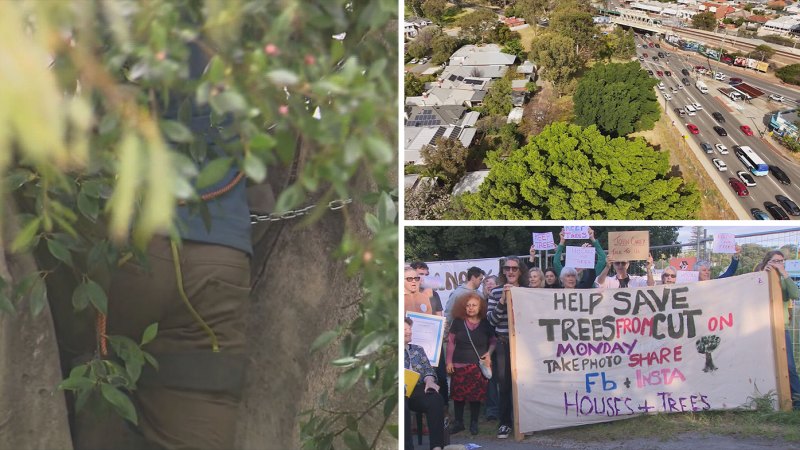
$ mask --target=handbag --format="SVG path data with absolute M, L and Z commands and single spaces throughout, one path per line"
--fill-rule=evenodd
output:
M 470 342 L 475 352 L 479 362 L 479 367 L 483 376 L 487 379 L 491 379 L 493 375 L 492 372 L 491 367 L 487 365 L 484 362 L 477 351 L 471 338 L 471 334 L 465 320 L 464 325 Z

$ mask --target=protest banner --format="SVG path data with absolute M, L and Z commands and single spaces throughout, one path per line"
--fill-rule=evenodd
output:
M 623 261 L 646 260 L 649 254 L 649 231 L 626 231 L 624 232 L 609 232 L 608 235 L 609 248 L 608 257 L 615 261 Z
M 672 257 L 669 261 L 669 265 L 680 271 L 685 271 L 692 270 L 697 261 L 697 257 L 691 256 L 693 257 Z
M 548 232 L 544 233 L 536 233 L 532 233 L 533 245 L 535 250 L 549 250 L 557 248 L 554 242 L 552 233 Z
M 714 235 L 712 251 L 714 253 L 735 254 L 736 250 L 735 248 L 736 246 L 735 235 L 730 233 L 718 233 Z
M 486 258 L 484 259 L 456 260 L 448 261 L 427 262 L 429 269 L 429 278 L 443 280 L 443 283 L 434 288 L 439 295 L 444 306 L 451 292 L 466 281 L 466 273 L 469 268 L 474 266 L 483 269 L 487 276 L 494 275 L 499 275 L 499 262 L 500 258 Z
M 589 239 L 588 228 L 590 227 L 586 226 L 564 226 L 564 230 L 565 234 L 564 239 Z
M 595 257 L 596 251 L 594 247 L 588 247 L 566 246 L 566 261 L 563 267 L 582 268 L 595 268 Z
M 771 391 L 778 393 L 778 404 L 783 410 L 791 409 L 783 325 L 782 299 L 777 275 L 759 272 L 693 284 L 617 289 L 557 290 L 513 288 L 509 320 L 514 403 L 515 437 L 521 441 L 523 433 L 630 418 L 643 414 L 716 410 L 754 407 L 752 400 L 763 397 Z
M 445 318 L 441 316 L 411 312 L 406 312 L 406 316 L 413 320 L 411 344 L 412 343 L 423 348 L 432 366 L 436 367 L 440 364 L 440 360 L 445 324 Z

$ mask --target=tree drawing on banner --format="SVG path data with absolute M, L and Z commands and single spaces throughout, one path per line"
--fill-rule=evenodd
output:
M 705 372 L 714 371 L 718 369 L 713 363 L 712 357 L 711 353 L 716 350 L 720 343 L 720 338 L 715 335 L 710 335 L 708 336 L 704 336 L 696 341 L 696 346 L 698 353 L 705 354 L 705 366 L 703 370 Z

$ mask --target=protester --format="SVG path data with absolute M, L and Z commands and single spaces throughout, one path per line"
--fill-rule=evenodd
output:
M 607 258 L 607 262 L 605 267 L 595 281 L 595 286 L 603 288 L 616 288 L 654 286 L 655 284 L 652 271 L 653 263 L 652 255 L 648 255 L 646 262 L 646 276 L 630 276 L 627 272 L 629 265 L 629 261 L 616 261 L 611 257 Z M 616 276 L 608 277 L 608 272 L 613 264 Z
M 553 267 L 549 267 L 544 270 L 544 274 L 545 280 L 544 288 L 560 288 L 562 287 L 559 281 L 558 277 L 559 275 Z
M 494 325 L 497 336 L 496 352 L 497 362 L 494 373 L 499 387 L 499 424 L 497 437 L 501 439 L 508 438 L 511 432 L 513 399 L 512 398 L 510 355 L 508 321 L 508 313 L 506 301 L 511 301 L 510 288 L 515 286 L 528 287 L 529 283 L 527 267 L 516 255 L 505 258 L 502 267 L 502 272 L 498 279 L 498 287 L 493 290 L 489 298 L 487 318 L 490 324 Z
M 560 277 L 560 281 L 563 288 L 570 289 L 574 289 L 578 287 L 578 273 L 576 269 L 571 267 L 564 267 L 561 271 Z
M 478 421 L 481 403 L 486 398 L 488 379 L 483 376 L 479 366 L 480 361 L 491 367 L 491 358 L 496 342 L 494 330 L 486 319 L 486 311 L 478 294 L 474 292 L 468 292 L 456 299 L 453 309 L 453 319 L 448 336 L 447 357 L 447 371 L 451 376 L 450 388 L 454 406 L 455 421 L 450 432 L 454 434 L 464 430 L 464 413 L 465 401 L 470 403 L 470 431 L 472 435 L 478 434 Z
M 485 404 L 486 421 L 492 421 L 497 419 L 498 411 L 498 388 L 495 376 L 489 380 L 487 396 Z M 491 292 L 497 285 L 497 276 L 493 275 L 490 275 L 484 278 L 483 287 L 483 291 L 487 300 L 486 304 L 488 310 L 488 299 Z M 493 352 L 492 357 L 492 367 L 496 367 L 496 353 Z
M 466 273 L 467 280 L 456 288 L 450 295 L 444 309 L 444 313 L 448 319 L 449 323 L 452 319 L 452 308 L 456 299 L 467 293 L 477 293 L 484 303 L 486 299 L 483 292 L 480 288 L 482 282 L 485 275 L 484 271 L 478 267 L 473 266 L 468 269 Z
M 784 317 L 785 341 L 786 346 L 790 388 L 794 410 L 800 410 L 800 377 L 798 377 L 793 351 L 792 339 L 789 329 L 789 309 L 790 301 L 800 299 L 800 290 L 785 269 L 785 256 L 781 251 L 775 250 L 767 252 L 761 263 L 756 267 L 755 271 L 775 271 L 779 276 L 782 294 Z
M 675 284 L 677 277 L 677 269 L 671 266 L 667 266 L 664 270 L 661 275 L 661 284 Z
M 529 287 L 534 288 L 545 288 L 545 276 L 541 269 L 536 267 L 529 269 Z
M 702 281 L 711 280 L 711 262 L 706 260 L 702 260 L 695 263 L 694 269 L 698 271 L 698 280 Z M 739 257 L 741 250 L 740 246 L 736 244 L 736 252 L 733 256 L 731 263 L 724 273 L 723 273 L 717 277 L 719 279 L 729 277 L 735 274 L 738 267 Z
M 429 296 L 418 291 L 421 278 L 415 269 L 407 266 L 404 271 L 404 298 L 405 304 L 404 311 L 428 314 L 433 314 Z
M 410 411 L 423 412 L 427 417 L 431 450 L 441 450 L 444 445 L 444 404 L 442 398 L 438 393 L 440 389 L 435 372 L 428 359 L 423 348 L 410 343 L 412 338 L 412 319 L 405 317 L 404 334 L 405 349 L 404 360 L 404 368 L 417 372 L 420 376 L 410 396 L 406 397 L 405 404 L 405 450 L 413 450 L 413 440 L 410 428 Z
M 590 288 L 594 287 L 594 282 L 597 275 L 606 266 L 606 254 L 601 245 L 599 240 L 595 239 L 593 229 L 588 228 L 588 233 L 591 244 L 595 248 L 596 258 L 595 268 L 591 269 L 586 269 L 576 268 L 578 275 L 577 288 L 582 289 Z M 559 277 L 562 269 L 561 257 L 566 247 L 565 231 L 562 227 L 560 234 L 560 242 L 554 255 L 553 265 L 556 273 Z M 581 247 L 588 247 L 591 245 L 585 242 Z

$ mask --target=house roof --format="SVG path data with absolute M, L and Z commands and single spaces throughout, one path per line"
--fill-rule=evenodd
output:
M 459 125 L 463 127 L 474 127 L 476 123 L 480 116 L 480 113 L 476 111 L 471 111 L 465 114 L 460 124 Z
M 507 123 L 519 123 L 522 121 L 524 110 L 524 108 L 520 107 L 514 107 L 510 112 L 507 118 Z
M 514 55 L 503 53 L 498 44 L 490 44 L 483 46 L 465 45 L 452 54 L 449 60 L 449 65 L 479 66 L 494 65 L 511 65 L 518 58 Z
M 458 125 L 464 115 L 466 108 L 460 105 L 448 105 L 424 107 L 411 105 L 406 107 L 406 126 L 413 127 L 447 125 Z
M 497 44 L 486 44 L 481 46 L 471 45 L 465 45 L 460 48 L 453 53 L 450 57 L 464 57 L 470 54 L 482 52 L 501 52 L 501 47 Z
M 428 145 L 434 145 L 437 139 L 442 138 L 458 139 L 466 149 L 471 145 L 477 132 L 477 128 L 464 128 L 457 126 L 410 127 L 406 126 L 404 130 L 404 161 L 409 162 L 413 161 L 418 162 L 424 162 L 419 150 Z
M 472 193 L 477 192 L 480 186 L 489 173 L 489 170 L 479 170 L 481 171 L 469 172 L 457 182 L 453 189 L 453 195 L 460 195 L 466 193 Z
M 763 24 L 771 20 L 767 17 L 758 15 L 749 15 L 751 16 L 744 17 L 745 21 L 759 23 Z
M 433 85 L 437 87 L 470 90 L 483 90 L 488 89 L 488 85 L 492 80 L 491 78 L 465 77 L 451 73 L 447 77 L 443 77 Z
M 446 79 L 451 75 L 461 76 L 465 78 L 477 75 L 482 78 L 502 78 L 508 70 L 508 66 L 504 65 L 476 66 L 455 66 L 446 66 L 439 78 Z
M 534 72 L 535 68 L 535 67 L 534 63 L 528 60 L 526 60 L 521 64 L 517 67 L 516 72 L 519 73 L 530 74 Z
M 526 86 L 529 81 L 530 80 L 524 79 L 517 79 L 511 81 L 511 86 L 512 90 L 527 90 Z

